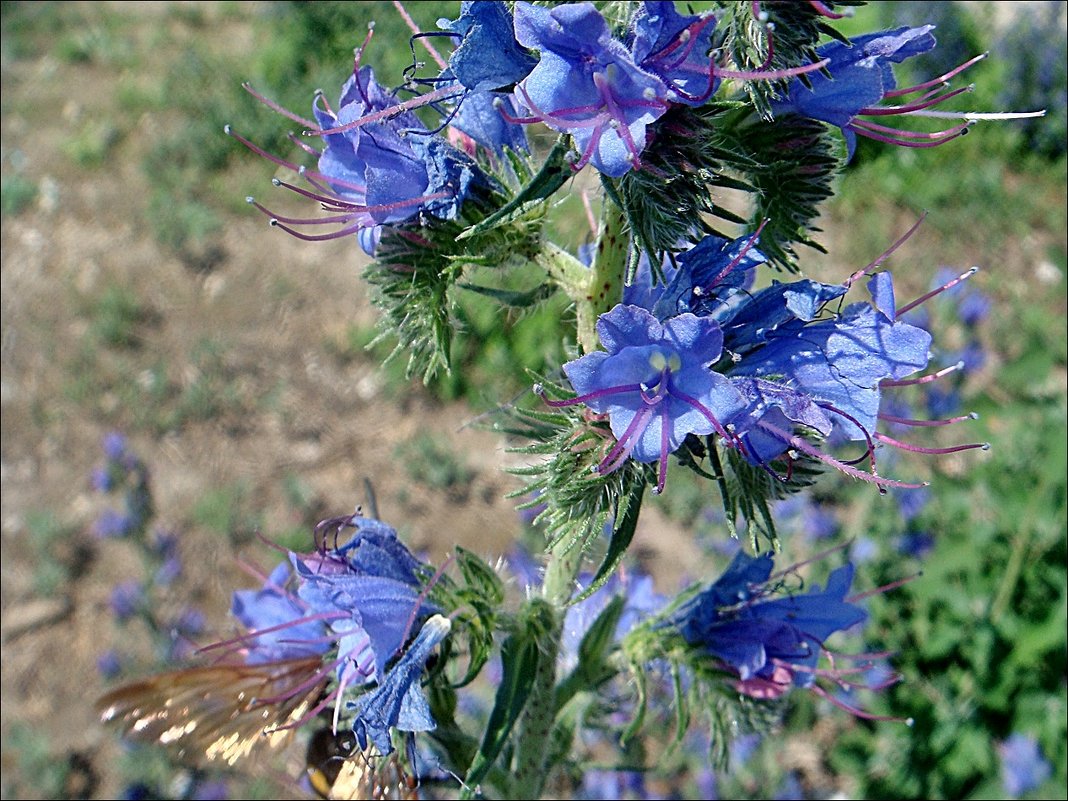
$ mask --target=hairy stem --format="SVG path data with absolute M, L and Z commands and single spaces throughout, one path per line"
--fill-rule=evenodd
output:
M 576 298 L 577 308 L 577 339 L 584 352 L 591 352 L 598 349 L 599 342 L 596 330 L 597 318 L 621 301 L 629 252 L 629 236 L 623 211 L 606 197 L 602 206 L 595 257 L 589 274 L 586 294 L 581 298 Z

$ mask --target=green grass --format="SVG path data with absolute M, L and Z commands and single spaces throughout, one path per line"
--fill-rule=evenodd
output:
M 4 176 L 0 185 L 0 209 L 5 217 L 18 215 L 27 210 L 37 198 L 38 192 L 37 184 L 24 176 L 15 174 L 10 176 Z

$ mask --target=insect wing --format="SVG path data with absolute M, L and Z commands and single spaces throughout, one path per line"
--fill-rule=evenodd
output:
M 224 664 L 191 668 L 164 673 L 116 689 L 103 696 L 97 703 L 103 722 L 117 724 L 126 735 L 141 742 L 156 743 L 169 748 L 180 757 L 220 760 L 232 765 L 262 743 L 276 748 L 287 741 L 292 731 L 288 726 L 304 717 L 321 695 L 326 680 L 317 677 L 323 663 L 319 657 L 254 664 Z

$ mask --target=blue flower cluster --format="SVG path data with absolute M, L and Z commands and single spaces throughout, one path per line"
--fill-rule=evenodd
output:
M 94 526 L 94 534 L 101 539 L 132 536 L 143 533 L 152 514 L 152 504 L 148 470 L 142 461 L 130 448 L 126 437 L 117 432 L 110 432 L 104 437 L 103 448 L 105 459 L 104 465 L 94 468 L 91 478 L 92 487 L 100 493 L 122 492 L 122 511 L 110 508 L 103 511 Z
M 342 529 L 350 527 L 356 531 L 346 543 L 308 553 L 292 553 L 267 576 L 261 589 L 234 592 L 231 612 L 247 630 L 238 637 L 208 647 L 238 654 L 246 664 L 253 665 L 312 658 L 320 661 L 311 678 L 292 688 L 294 694 L 307 691 L 308 683 L 331 677 L 336 681 L 318 708 L 334 703 L 336 728 L 346 688 L 376 685 L 346 706 L 355 709 L 354 730 L 363 748 L 370 740 L 382 755 L 391 753 L 390 730 L 425 731 L 436 727 L 418 680 L 432 651 L 450 632 L 450 621 L 423 597 L 422 565 L 403 545 L 392 528 L 379 521 L 356 515 L 324 521 L 319 527 L 319 535 L 337 536 Z M 395 664 L 388 666 L 407 644 L 407 649 Z M 419 631 L 413 643 L 407 643 L 413 631 Z
M 848 564 L 832 572 L 825 590 L 816 585 L 804 594 L 772 598 L 770 580 L 773 568 L 772 556 L 751 557 L 739 550 L 723 575 L 676 612 L 670 621 L 690 644 L 698 645 L 738 675 L 736 685 L 740 691 L 755 697 L 776 697 L 787 691 L 791 685 L 808 688 L 814 685 L 824 641 L 835 632 L 845 630 L 864 621 L 867 613 L 846 599 L 853 578 L 853 567 Z
M 652 285 L 649 269 L 642 270 L 621 303 L 601 317 L 596 328 L 604 351 L 591 352 L 564 365 L 564 372 L 579 395 L 569 400 L 546 402 L 557 407 L 581 402 L 598 414 L 607 415 L 616 443 L 598 466 L 603 474 L 619 468 L 627 457 L 658 464 L 658 491 L 664 488 L 668 458 L 689 435 L 717 434 L 726 445 L 777 477 L 771 463 L 800 453 L 881 487 L 920 487 L 880 476 L 876 470 L 875 447 L 880 442 L 923 452 L 944 452 L 900 443 L 877 430 L 883 388 L 909 382 L 908 376 L 927 368 L 932 338 L 927 331 L 900 320 L 890 272 L 878 272 L 867 281 L 872 300 L 838 308 L 849 287 L 872 268 L 859 271 L 843 284 L 825 284 L 806 279 L 751 290 L 756 266 L 767 261 L 757 248 L 758 235 L 730 242 L 711 234 L 678 256 L 679 268 L 665 265 L 666 284 Z M 814 447 L 808 436 L 863 442 L 871 471 L 863 471 Z M 984 447 L 978 444 L 949 449 Z
M 307 188 L 276 179 L 274 183 L 319 202 L 327 217 L 295 218 L 276 214 L 250 196 L 248 202 L 270 217 L 272 224 L 309 242 L 356 234 L 363 249 L 373 256 L 383 226 L 414 222 L 427 217 L 452 220 L 477 187 L 491 187 L 494 181 L 472 156 L 479 153 L 491 162 L 505 152 L 527 150 L 525 126 L 538 122 L 571 137 L 577 152 L 572 167 L 577 170 L 590 163 L 607 177 L 619 177 L 642 166 L 641 156 L 651 139 L 650 126 L 674 106 L 701 106 L 716 93 L 723 77 L 771 81 L 806 74 L 828 65 L 827 59 L 790 69 L 741 73 L 721 67 L 713 42 L 716 20 L 712 14 L 681 15 L 670 0 L 646 0 L 636 12 L 630 27 L 620 39 L 592 2 L 573 3 L 547 8 L 520 1 L 514 4 L 514 16 L 504 2 L 462 2 L 460 17 L 438 23 L 455 48 L 438 76 L 424 80 L 437 88 L 404 101 L 378 83 L 373 70 L 360 64 L 371 33 L 358 51 L 352 75 L 342 88 L 335 108 L 321 92 L 315 96 L 312 120 L 283 109 L 245 86 L 264 103 L 305 127 L 305 133 L 321 140 L 318 149 L 300 139 L 299 146 L 318 160 L 311 170 L 262 150 L 227 126 L 226 131 L 255 152 L 303 178 Z M 440 126 L 431 130 L 412 111 L 424 107 L 441 116 Z M 325 225 L 337 226 L 327 233 L 309 233 Z

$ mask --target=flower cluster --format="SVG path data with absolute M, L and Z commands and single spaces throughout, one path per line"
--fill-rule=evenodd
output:
M 689 644 L 705 652 L 736 676 L 735 687 L 739 692 L 757 698 L 777 698 L 794 686 L 825 694 L 816 681 L 822 677 L 844 682 L 846 676 L 864 670 L 819 669 L 820 658 L 825 652 L 824 642 L 835 632 L 846 630 L 863 622 L 868 615 L 847 597 L 855 570 L 850 563 L 832 572 L 824 590 L 815 584 L 807 593 L 776 596 L 777 582 L 772 581 L 773 561 L 770 555 L 751 557 L 739 551 L 723 575 L 673 613 L 665 625 L 675 628 Z
M 597 467 L 602 474 L 616 470 L 629 455 L 639 462 L 658 462 L 658 491 L 664 487 L 668 457 L 690 435 L 717 434 L 725 445 L 777 476 L 770 463 L 800 453 L 881 487 L 919 487 L 880 476 L 876 469 L 876 442 L 925 453 L 941 453 L 986 446 L 976 443 L 947 449 L 930 449 L 901 442 L 877 430 L 883 388 L 928 380 L 907 378 L 927 368 L 932 335 L 898 318 L 972 273 L 942 285 L 916 301 L 897 309 L 890 272 L 878 272 L 867 282 L 873 300 L 836 310 L 836 302 L 886 255 L 837 286 L 804 279 L 751 291 L 756 266 L 767 261 L 757 249 L 758 235 L 730 242 L 711 234 L 678 255 L 678 269 L 665 268 L 668 278 L 666 285 L 632 285 L 623 299 L 643 304 L 622 303 L 600 317 L 597 331 L 605 351 L 591 352 L 563 366 L 578 395 L 570 400 L 546 400 L 553 407 L 582 403 L 608 419 L 617 442 Z M 816 448 L 804 434 L 863 442 L 871 472 L 863 471 Z M 968 420 L 913 421 L 892 416 L 893 422 L 926 426 Z M 638 282 L 649 282 L 649 270 L 639 272 Z
M 130 448 L 127 439 L 119 432 L 111 432 L 104 437 L 103 448 L 106 462 L 92 471 L 91 482 L 94 489 L 102 493 L 122 492 L 122 511 L 108 508 L 100 515 L 94 527 L 94 534 L 100 538 L 124 537 L 143 534 L 153 512 L 148 469 Z
M 318 703 L 315 712 L 334 703 L 334 725 L 337 729 L 347 688 L 375 684 L 374 690 L 345 705 L 357 709 L 354 729 L 364 746 L 368 735 L 382 755 L 390 753 L 389 730 L 424 731 L 435 727 L 419 685 L 419 677 L 432 650 L 450 631 L 449 619 L 433 614 L 439 610 L 424 598 L 423 585 L 426 569 L 402 544 L 391 527 L 379 521 L 356 515 L 324 521 L 317 530 L 324 547 L 312 553 L 292 553 L 266 577 L 261 589 L 234 592 L 231 612 L 246 629 L 240 636 L 209 646 L 209 650 L 225 648 L 251 665 L 303 659 L 316 660 L 310 677 L 288 690 L 294 694 L 306 689 L 308 683 L 333 681 L 333 687 Z M 356 531 L 348 542 L 327 547 L 321 537 L 351 527 Z M 419 634 L 396 665 L 388 667 L 416 630 Z

